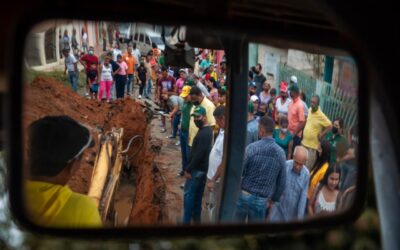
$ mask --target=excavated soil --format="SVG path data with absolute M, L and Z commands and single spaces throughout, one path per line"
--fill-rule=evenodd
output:
M 23 110 L 23 125 L 25 129 L 33 121 L 48 115 L 67 115 L 89 127 L 93 137 L 96 141 L 96 146 L 90 149 L 88 153 L 84 156 L 86 160 L 81 167 L 74 175 L 68 184 L 73 191 L 86 194 L 90 185 L 90 181 L 92 173 L 94 158 L 98 150 L 98 131 L 110 131 L 112 127 L 124 128 L 124 132 L 123 145 L 126 146 L 130 138 L 135 135 L 142 135 L 144 139 L 144 146 L 131 162 L 130 174 L 133 176 L 135 188 L 135 196 L 130 199 L 134 201 L 130 213 L 129 224 L 156 224 L 162 221 L 162 209 L 165 192 L 165 187 L 159 169 L 154 162 L 156 149 L 161 145 L 152 145 L 152 141 L 150 137 L 150 126 L 148 126 L 150 120 L 145 108 L 140 103 L 128 98 L 109 104 L 83 98 L 69 89 L 53 78 L 41 77 L 37 77 L 31 84 L 26 87 L 24 95 L 25 100 Z M 123 190 L 120 192 L 127 192 Z

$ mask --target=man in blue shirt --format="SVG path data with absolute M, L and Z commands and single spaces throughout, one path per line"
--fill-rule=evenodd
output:
M 307 199 L 307 195 L 310 177 L 309 176 L 309 172 L 305 164 L 307 162 L 308 154 L 307 149 L 302 146 L 297 146 L 294 151 L 294 155 L 293 160 L 288 160 L 286 163 L 286 186 L 279 202 L 275 203 L 270 212 L 270 222 L 285 222 L 293 220 L 302 220 L 304 217 Z
M 254 106 L 252 101 L 249 101 L 248 104 L 248 116 L 247 129 L 246 142 L 246 146 L 258 140 L 258 120 L 255 118 L 254 113 Z
M 261 139 L 248 145 L 245 154 L 240 195 L 236 205 L 235 218 L 237 222 L 265 222 L 267 203 L 271 206 L 273 202 L 278 202 L 285 187 L 286 181 L 286 160 L 285 153 L 281 147 L 277 145 L 272 137 L 272 133 L 275 125 L 273 120 L 267 116 L 263 116 L 260 120 L 258 134 Z

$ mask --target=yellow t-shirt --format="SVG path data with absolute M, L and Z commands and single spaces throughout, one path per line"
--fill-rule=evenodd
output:
M 206 113 L 208 124 L 211 126 L 215 126 L 216 124 L 215 117 L 214 119 L 213 113 L 215 109 L 215 107 L 214 105 L 208 98 L 204 97 L 203 101 L 199 104 L 206 109 Z M 194 119 L 191 115 L 190 119 L 189 128 L 189 141 L 188 145 L 191 146 L 192 146 L 193 141 L 198 131 L 198 129 L 195 124 L 194 121 Z M 195 107 L 195 105 L 193 105 L 190 114 L 194 113 L 193 112 Z
M 323 178 L 327 170 L 329 165 L 328 162 L 322 166 L 310 180 L 310 183 L 307 195 L 308 200 L 309 198 L 310 200 L 312 196 L 314 191 L 318 184 Z M 310 171 L 310 177 L 314 172 L 313 170 L 311 173 Z
M 29 218 L 35 223 L 42 226 L 63 228 L 68 227 L 74 227 L 78 228 L 87 227 L 101 227 L 102 224 L 98 209 L 94 201 L 90 198 L 88 196 L 73 192 L 68 187 L 45 182 L 35 181 L 27 181 L 25 188 L 25 200 Z
M 212 73 L 211 71 L 210 77 L 212 77 L 216 80 L 218 80 L 217 75 L 217 74 L 214 70 Z
M 318 108 L 318 109 L 315 113 L 311 112 L 311 107 L 308 112 L 308 116 L 306 122 L 303 133 L 303 137 L 302 144 L 307 147 L 313 149 L 317 150 L 319 147 L 320 142 L 319 142 L 318 138 L 318 134 L 320 133 L 322 129 L 327 127 L 331 125 L 332 124 L 328 117 Z

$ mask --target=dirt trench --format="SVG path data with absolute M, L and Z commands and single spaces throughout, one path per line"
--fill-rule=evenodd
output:
M 144 139 L 144 146 L 136 156 L 130 162 L 130 170 L 124 173 L 122 185 L 125 190 L 130 188 L 129 183 L 134 184 L 134 193 L 130 189 L 127 193 L 135 196 L 130 198 L 133 202 L 129 214 L 129 225 L 148 224 L 158 224 L 161 220 L 166 187 L 158 167 L 154 164 L 155 154 L 159 145 L 152 145 L 150 133 L 150 118 L 144 107 L 138 102 L 129 98 L 109 104 L 105 103 L 100 103 L 95 100 L 88 100 L 80 96 L 53 78 L 37 77 L 32 83 L 26 86 L 24 93 L 23 117 L 24 132 L 31 122 L 48 115 L 67 115 L 89 127 L 98 146 L 98 131 L 110 131 L 112 127 L 124 128 L 123 146 L 126 146 L 130 138 L 135 135 L 141 135 Z M 96 146 L 89 150 L 84 157 L 85 160 L 78 171 L 74 175 L 68 184 L 72 190 L 83 194 L 87 194 L 90 184 L 94 161 L 94 157 L 97 153 L 98 147 Z

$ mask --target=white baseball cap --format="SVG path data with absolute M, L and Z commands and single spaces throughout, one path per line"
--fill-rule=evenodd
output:
M 252 102 L 258 101 L 259 99 L 257 95 L 252 95 L 250 99 Z
M 297 83 L 297 77 L 293 75 L 292 77 L 291 75 L 290 81 L 296 83 Z

